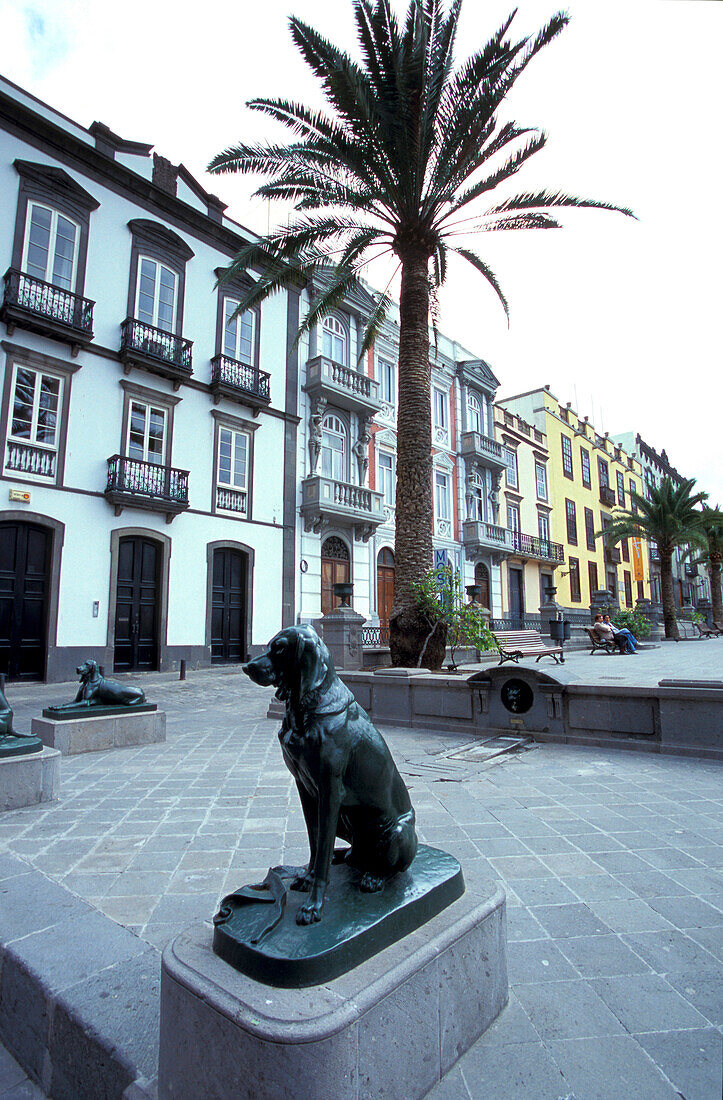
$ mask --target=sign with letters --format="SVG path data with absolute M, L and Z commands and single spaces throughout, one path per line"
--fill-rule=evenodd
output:
M 642 582 L 644 578 L 642 548 L 642 543 L 640 537 L 635 537 L 631 539 L 632 558 L 634 579 L 637 582 Z

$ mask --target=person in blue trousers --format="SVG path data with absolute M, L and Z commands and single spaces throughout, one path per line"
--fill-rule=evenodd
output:
M 626 641 L 626 653 L 635 653 L 637 649 L 638 641 L 628 628 L 618 628 L 612 623 L 608 614 L 606 614 L 603 619 L 604 623 L 610 627 L 614 636 L 622 635 Z

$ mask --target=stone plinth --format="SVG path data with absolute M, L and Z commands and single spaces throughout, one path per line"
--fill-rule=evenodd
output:
M 363 663 L 363 654 L 361 628 L 367 620 L 350 607 L 342 606 L 331 611 L 320 620 L 320 632 L 333 660 L 336 670 L 360 670 Z
M 58 797 L 60 781 L 60 752 L 52 748 L 45 747 L 39 752 L 18 756 L 0 758 L 0 811 L 5 811 L 52 800 Z
M 207 1100 L 245 1100 L 289 1096 L 297 1100 L 359 1100 L 383 1096 L 387 1100 L 414 1100 L 424 1096 L 496 1018 L 508 999 L 504 891 L 497 883 L 468 889 L 462 897 L 416 931 L 340 977 L 319 986 L 302 989 L 279 989 L 254 981 L 223 962 L 212 952 L 210 928 L 199 925 L 181 934 L 163 951 L 159 1075 L 159 1100 L 184 1100 L 201 1095 Z
M 156 710 L 139 712 L 128 707 L 124 712 L 90 717 L 72 717 L 67 719 L 43 717 L 33 719 L 31 728 L 33 734 L 41 738 L 45 745 L 58 749 L 63 756 L 166 741 L 166 713 Z

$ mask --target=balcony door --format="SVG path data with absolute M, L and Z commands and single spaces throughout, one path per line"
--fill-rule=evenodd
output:
M 246 614 L 247 554 L 230 548 L 216 548 L 213 553 L 211 628 L 211 663 L 223 663 L 240 662 L 245 658 Z
M 35 202 L 30 202 L 28 206 L 28 217 L 22 264 L 23 271 L 34 278 L 72 292 L 75 287 L 80 226 L 55 210 Z
M 381 628 L 388 630 L 389 626 L 389 619 L 392 612 L 394 597 L 395 569 L 395 560 L 393 552 L 388 548 L 383 548 L 379 553 L 377 560 L 377 607 Z
M 136 293 L 136 319 L 146 325 L 172 334 L 175 330 L 177 303 L 177 274 L 161 263 L 147 257 L 139 257 L 138 278 Z
M 322 476 L 343 482 L 347 480 L 347 471 L 348 439 L 346 427 L 341 418 L 333 414 L 328 414 L 324 419 L 322 427 L 321 454 L 321 470 Z
M 11 679 L 28 680 L 43 679 L 47 647 L 47 630 L 50 558 L 52 542 L 52 531 L 32 523 L 0 523 L 0 671 Z
M 130 403 L 130 412 L 128 424 L 127 454 L 129 458 L 155 465 L 163 465 L 165 460 L 166 446 L 166 411 L 143 403 L 133 399 Z
M 114 671 L 152 671 L 158 668 L 158 655 L 160 576 L 162 547 L 153 540 L 138 536 L 130 536 L 119 540 L 115 619 Z
M 333 586 L 336 583 L 350 582 L 350 560 L 349 551 L 343 540 L 333 535 L 324 541 L 321 550 L 321 607 L 322 615 L 328 614 L 333 608 L 340 606 L 342 600 L 334 595 Z

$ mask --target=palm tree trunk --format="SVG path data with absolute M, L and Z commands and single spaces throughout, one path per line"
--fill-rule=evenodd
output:
M 390 619 L 390 640 L 391 658 L 394 665 L 412 666 L 416 664 L 428 627 L 427 619 L 415 614 L 416 604 L 412 586 L 432 565 L 432 528 L 433 522 L 431 440 L 431 381 L 429 357 L 429 288 L 428 273 L 429 257 L 426 247 L 410 245 L 400 255 L 402 266 L 400 302 L 399 377 L 397 428 L 397 467 L 394 612 Z
M 714 622 L 723 623 L 723 604 L 721 586 L 721 561 L 719 557 L 711 555 L 709 559 L 709 571 L 711 592 L 712 612 L 712 618 Z
M 665 633 L 666 639 L 679 639 L 676 618 L 672 570 L 672 551 L 665 552 L 659 545 L 661 578 L 661 594 Z

